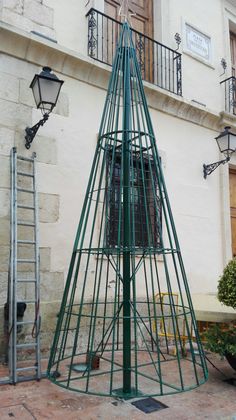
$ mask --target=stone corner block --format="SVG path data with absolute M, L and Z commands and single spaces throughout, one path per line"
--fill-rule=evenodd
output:
M 54 9 L 50 8 L 51 7 L 46 6 L 40 2 L 40 3 L 36 0 L 25 0 L 24 3 L 24 16 L 37 23 L 44 26 L 51 28 L 53 27 L 53 21 Z
M 50 137 L 42 136 L 37 134 L 31 146 L 30 152 L 31 151 L 36 153 L 36 165 L 38 162 L 55 165 L 57 164 L 57 143 L 55 139 Z M 25 140 L 25 131 L 17 131 L 15 137 L 15 145 L 20 155 L 26 155 Z M 0 148 L 1 146 L 1 139 L 0 141 Z M 30 125 L 28 124 L 28 126 L 32 126 Z
M 66 117 L 70 116 L 69 115 L 69 99 L 67 94 L 63 92 L 61 92 L 59 96 L 57 105 L 55 111 L 54 110 L 55 114 L 57 114 Z
M 23 13 L 24 3 L 23 5 L 23 0 L 2 0 L 3 7 L 5 7 L 15 12 L 16 13 L 21 14 Z
M 39 221 L 42 223 L 54 223 L 58 221 L 59 219 L 59 205 L 60 201 L 59 199 L 59 195 L 53 194 L 43 193 L 39 193 Z
M 32 109 L 27 106 L 9 101 L 8 100 L 0 99 L 0 125 L 21 131 L 21 130 L 24 132 L 26 126 L 31 124 L 32 118 Z
M 56 139 L 48 137 L 37 135 L 37 141 L 32 143 L 32 151 L 36 151 L 36 161 L 38 162 L 55 165 L 57 164 L 57 144 Z
M 40 255 L 40 270 L 41 272 L 45 272 L 50 271 L 51 263 L 51 248 L 47 247 L 40 247 L 40 251 L 39 249 Z
M 2 306 L 6 303 L 7 299 L 8 283 L 8 272 L 0 272 L 0 305 Z
M 0 188 L 10 188 L 10 162 L 9 157 L 2 155 L 0 155 Z M 2 202 L 0 200 L 0 208 Z M 1 209 L 0 211 L 1 213 Z
M 0 245 L 2 245 L 9 246 L 10 240 L 10 217 L 0 217 Z M 1 204 L 1 192 L 0 194 L 0 202 Z M 0 262 L 2 256 L 0 254 Z M 8 212 L 8 206 L 6 211 Z M 1 205 L 0 204 L 0 209 L 1 209 Z
M 41 274 L 40 278 L 40 282 L 41 292 L 40 290 L 41 300 L 44 302 L 49 302 L 57 300 L 61 302 L 63 294 L 64 286 L 64 273 L 62 272 L 45 272 Z
M 9 244 L 8 246 L 4 245 L 0 245 L 0 272 L 8 272 L 9 268 L 10 248 Z
M 28 87 L 30 86 L 30 82 L 29 81 L 24 79 L 20 79 L 19 84 L 19 102 L 23 104 L 28 106 L 33 107 L 35 106 L 35 103 L 33 95 L 31 89 Z
M 19 80 L 18 78 L 14 76 L 4 72 L 0 72 L 0 98 L 10 101 L 14 102 L 18 102 L 19 98 Z
M 14 148 L 14 138 L 15 134 L 14 130 L 4 127 L 0 127 L 0 154 L 9 156 L 11 150 L 13 146 Z
M 0 218 L 7 217 L 9 217 L 10 211 L 10 190 L 6 189 L 0 189 Z M 0 243 L 1 241 L 1 236 L 0 238 Z M 1 174 L 1 170 L 0 172 Z

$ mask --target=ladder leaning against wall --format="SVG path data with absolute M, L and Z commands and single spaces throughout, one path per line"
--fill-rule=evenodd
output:
M 38 215 L 38 206 L 36 186 L 36 173 L 35 162 L 36 154 L 33 154 L 31 158 L 19 156 L 15 147 L 11 152 L 11 243 L 10 272 L 8 290 L 8 352 L 9 374 L 10 382 L 15 384 L 22 381 L 41 378 L 40 347 L 40 286 L 39 263 Z

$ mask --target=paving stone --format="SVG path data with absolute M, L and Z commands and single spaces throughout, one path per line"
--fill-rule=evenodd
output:
M 14 387 L 6 385 L 1 387 L 1 397 L 0 408 L 23 405 L 32 415 L 36 419 L 78 420 L 82 419 L 95 420 L 99 419 L 104 420 L 143 420 L 145 415 L 130 403 L 134 400 L 125 401 L 107 397 L 98 397 L 90 395 L 85 395 L 63 389 L 45 379 L 39 382 L 33 382 L 20 383 Z M 167 405 L 169 407 L 159 412 L 150 413 L 147 419 L 176 420 L 200 420 L 204 419 L 213 420 L 234 420 L 236 413 L 235 388 L 224 383 L 223 384 L 224 393 L 220 393 L 218 389 L 222 382 L 222 377 L 213 367 L 209 365 L 210 375 L 208 382 L 196 389 L 189 392 L 163 397 L 155 397 L 155 399 Z M 235 374 L 226 361 L 220 361 L 218 357 L 211 355 L 211 359 L 223 372 L 229 376 Z M 7 368 L 2 366 L 0 369 L 0 376 L 6 376 L 7 372 Z M 43 371 L 45 371 L 47 364 L 47 358 L 43 362 Z M 99 376 L 99 381 L 102 382 L 103 378 Z M 43 334 L 43 343 L 45 339 L 45 334 Z M 3 343 L 0 337 L 0 344 Z M 25 418 L 21 416 L 20 419 Z

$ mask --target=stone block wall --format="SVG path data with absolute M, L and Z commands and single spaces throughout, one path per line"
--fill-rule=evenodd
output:
M 65 80 L 55 113 L 40 130 L 33 143 L 31 150 L 37 152 L 37 162 L 39 190 L 42 297 L 41 307 L 42 319 L 42 348 L 46 355 L 50 344 L 63 289 L 63 277 L 68 268 L 68 263 L 87 184 L 91 162 L 97 142 L 96 134 L 100 123 L 109 74 L 108 68 L 89 59 L 76 52 L 87 50 L 87 22 L 81 8 L 81 21 L 84 26 L 77 27 L 77 12 L 74 30 L 78 35 L 77 39 L 70 30 L 73 26 L 66 16 L 61 12 L 61 26 L 65 34 L 70 33 L 70 38 L 60 38 L 57 25 L 59 45 L 29 33 L 33 30 L 47 36 L 54 37 L 52 4 L 63 9 L 63 3 L 49 0 L 0 0 L 0 19 L 16 27 L 2 24 L 0 31 L 1 38 L 0 47 L 0 350 L 3 342 L 3 308 L 6 298 L 9 258 L 10 218 L 10 165 L 9 158 L 11 147 L 16 146 L 20 154 L 31 155 L 24 147 L 24 130 L 38 121 L 42 115 L 35 108 L 33 97 L 29 86 L 34 74 L 39 72 L 43 65 L 50 65 L 59 77 Z M 186 98 L 179 97 L 150 84 L 146 84 L 145 88 L 155 131 L 158 135 L 158 146 L 162 151 L 165 173 L 178 230 L 186 263 L 187 273 L 194 291 L 214 292 L 219 274 L 222 270 L 222 248 L 227 247 L 226 255 L 230 256 L 230 223 L 228 199 L 228 184 L 222 182 L 222 193 L 219 187 L 220 178 L 214 175 L 206 182 L 202 175 L 202 164 L 209 155 L 212 161 L 219 160 L 218 152 L 212 139 L 219 133 L 221 126 L 235 125 L 235 116 L 219 115 L 217 109 L 202 108 Z M 193 159 L 187 159 L 182 150 L 191 150 Z M 30 336 L 31 330 L 22 331 L 22 341 Z M 222 240 L 222 224 L 223 216 L 227 232 Z M 220 200 L 227 202 L 221 218 Z M 217 98 L 208 94 L 208 103 L 217 102 Z M 193 65 L 186 68 L 189 75 L 194 73 Z M 79 37 L 84 49 L 77 49 Z M 62 45 L 72 45 L 74 50 L 68 50 Z M 208 78 L 202 88 L 207 93 Z M 81 5 L 82 1 L 74 0 L 74 5 Z M 25 317 L 33 310 L 29 305 Z M 55 20 L 60 13 L 56 9 Z M 192 87 L 196 93 L 196 86 L 192 83 Z M 199 254 L 203 259 L 199 265 Z M 76 10 L 71 7 L 70 14 Z M 23 290 L 24 296 L 29 291 Z
M 44 0 L 2 0 L 0 3 L 0 18 L 2 21 L 12 25 L 29 32 L 33 31 L 50 38 L 53 40 L 56 40 L 56 35 L 54 29 L 54 9 L 45 4 Z
M 42 232 L 48 224 L 48 231 L 52 230 L 52 236 L 60 218 L 60 190 L 54 188 L 49 177 L 46 181 L 42 181 L 41 173 L 48 171 L 57 171 L 58 160 L 56 139 L 42 134 L 37 135 L 30 151 L 26 150 L 24 144 L 24 135 L 26 126 L 32 126 L 34 122 L 33 117 L 34 99 L 29 85 L 35 73 L 39 72 L 39 68 L 35 66 L 4 54 L 0 54 L 0 360 L 4 360 L 7 350 L 7 338 L 4 334 L 4 305 L 7 300 L 7 296 L 10 250 L 10 154 L 12 147 L 17 147 L 18 154 L 30 156 L 33 151 L 37 152 L 36 164 L 38 191 L 39 215 L 40 226 L 39 230 L 40 246 L 40 273 L 41 315 L 42 319 L 41 328 L 41 342 L 43 355 L 47 355 L 50 347 L 64 287 L 64 272 L 61 268 L 52 268 L 51 259 L 52 250 Z M 67 117 L 69 113 L 68 97 L 63 91 L 54 114 L 58 117 Z M 28 4 L 28 17 L 30 13 L 30 2 L 4 1 L 3 6 L 8 9 L 12 8 L 12 13 L 21 13 L 20 3 Z M 20 299 L 27 299 L 32 298 L 32 286 L 23 284 L 19 291 Z M 29 342 L 33 326 L 24 326 L 19 336 L 21 342 Z M 25 315 L 25 320 L 34 319 L 34 305 L 28 303 Z M 24 264 L 19 268 L 25 277 L 30 276 L 30 268 Z M 29 257 L 29 247 L 25 246 L 21 248 L 21 257 Z M 20 185 L 30 188 L 28 178 L 23 182 L 19 180 Z M 30 236 L 30 228 L 24 227 L 24 237 Z M 23 219 L 28 217 L 27 210 L 18 216 Z M 42 2 L 32 1 L 31 3 L 37 3 L 37 7 L 43 6 Z M 35 118 L 40 118 L 39 112 Z M 27 198 L 22 196 L 22 202 Z

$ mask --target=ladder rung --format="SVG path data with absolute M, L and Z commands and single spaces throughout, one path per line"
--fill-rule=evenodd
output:
M 35 241 L 27 240 L 18 240 L 17 243 L 22 244 L 35 244 L 36 242 Z
M 17 368 L 16 371 L 18 372 L 32 370 L 36 370 L 39 368 L 36 366 L 31 367 L 33 366 L 29 367 L 27 367 Z
M 32 158 L 28 158 L 23 156 L 19 156 L 18 154 L 17 159 L 25 161 L 34 162 L 34 159 Z
M 36 280 L 34 279 L 19 279 L 16 281 L 22 283 L 20 282 L 24 283 L 22 282 L 29 283 L 36 283 Z
M 35 223 L 31 222 L 22 221 L 18 221 L 17 224 L 20 225 L 26 226 L 30 226 L 34 227 L 35 225 Z
M 21 192 L 30 193 L 34 194 L 36 192 L 33 190 L 31 190 L 23 188 L 17 187 L 17 190 Z
M 20 208 L 26 209 L 35 210 L 35 207 L 34 206 L 30 206 L 19 204 L 18 203 L 17 207 Z
M 37 343 L 24 343 L 22 344 L 17 344 L 16 346 L 17 350 L 19 348 L 25 348 L 36 347 L 37 345 Z
M 17 262 L 20 263 L 36 263 L 36 260 L 26 259 L 17 259 Z
M 18 175 L 29 177 L 34 177 L 34 175 L 26 172 L 18 171 L 17 174 Z
M 34 324 L 35 323 L 35 319 L 34 321 L 30 320 L 32 321 L 17 321 L 16 325 L 18 326 L 19 325 L 27 325 Z

